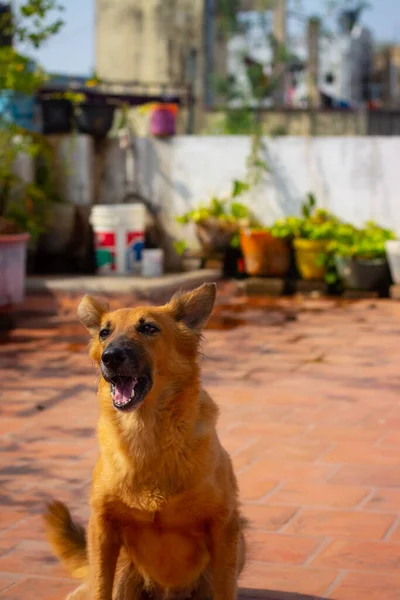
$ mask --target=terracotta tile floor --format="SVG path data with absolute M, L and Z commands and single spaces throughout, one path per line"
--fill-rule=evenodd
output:
M 206 336 L 204 364 L 204 382 L 221 406 L 220 437 L 232 455 L 240 483 L 244 510 L 253 523 L 249 533 L 249 561 L 242 580 L 243 587 L 255 590 L 250 595 L 289 600 L 321 597 L 342 600 L 399 600 L 400 588 L 400 304 L 388 301 L 339 302 L 328 300 L 260 300 L 247 306 L 244 299 L 229 299 L 229 289 L 223 288 L 217 309 Z M 86 335 L 74 317 L 75 297 L 58 298 L 58 314 L 48 314 L 55 302 L 51 297 L 30 297 L 17 327 L 0 344 L 1 403 L 0 412 L 0 598 L 10 600 L 62 600 L 74 584 L 46 548 L 39 516 L 46 498 L 56 497 L 69 503 L 80 518 L 87 519 L 87 495 L 96 452 L 94 429 L 96 418 L 96 372 L 86 355 Z M 113 306 L 124 305 L 126 298 L 116 298 Z

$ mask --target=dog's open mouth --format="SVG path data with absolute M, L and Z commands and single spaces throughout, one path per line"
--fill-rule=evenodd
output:
M 111 394 L 113 403 L 116 409 L 123 411 L 129 410 L 137 407 L 143 400 L 149 388 L 149 383 L 146 377 L 141 377 L 135 378 L 127 376 L 119 376 L 111 379 L 110 384 Z

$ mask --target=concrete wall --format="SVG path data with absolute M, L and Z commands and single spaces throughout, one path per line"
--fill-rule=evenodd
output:
M 56 174 L 59 192 L 63 200 L 79 206 L 89 206 L 93 203 L 94 195 L 95 160 L 93 139 L 87 135 L 76 135 L 69 136 L 62 135 L 56 136 L 48 136 L 47 138 L 54 151 Z
M 112 81 L 145 83 L 157 86 L 185 81 L 187 65 L 186 61 L 191 47 L 198 51 L 200 61 L 203 53 L 202 43 L 204 9 L 203 0 L 131 0 L 96 0 L 96 47 L 95 54 L 96 72 L 101 79 Z
M 334 137 L 328 138 L 282 137 L 266 140 L 265 158 L 270 167 L 270 173 L 262 184 L 251 191 L 246 199 L 263 222 L 267 224 L 284 215 L 297 214 L 307 193 L 311 191 L 315 193 L 321 206 L 333 211 L 342 218 L 359 225 L 370 219 L 393 228 L 400 234 L 399 171 L 400 137 Z M 169 232 L 176 237 L 193 239 L 193 232 L 175 223 L 176 217 L 212 195 L 227 192 L 230 188 L 232 180 L 245 177 L 245 166 L 250 147 L 249 138 L 244 136 L 217 137 L 201 136 L 181 136 L 165 142 L 147 138 L 138 140 L 140 183 L 142 193 L 162 209 L 162 217 Z M 124 194 L 124 158 L 115 140 L 109 140 L 101 180 L 100 202 L 119 202 Z

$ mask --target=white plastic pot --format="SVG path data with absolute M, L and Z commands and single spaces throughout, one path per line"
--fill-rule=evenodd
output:
M 155 278 L 163 276 L 164 264 L 164 251 L 161 249 L 144 249 L 142 256 L 142 276 L 151 278 Z
M 392 279 L 395 284 L 400 284 L 400 240 L 390 240 L 386 242 L 386 251 Z
M 22 234 L 0 235 L 0 306 L 13 305 L 23 302 L 25 291 L 26 258 L 28 242 L 30 237 L 27 233 Z

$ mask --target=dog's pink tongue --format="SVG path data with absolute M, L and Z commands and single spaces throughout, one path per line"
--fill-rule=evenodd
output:
M 125 404 L 130 401 L 133 393 L 134 387 L 137 381 L 136 379 L 122 379 L 115 383 L 113 391 L 113 399 L 116 404 L 121 405 Z

